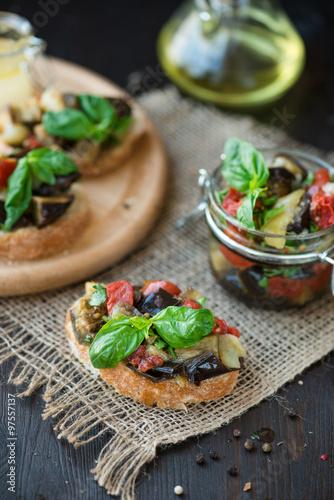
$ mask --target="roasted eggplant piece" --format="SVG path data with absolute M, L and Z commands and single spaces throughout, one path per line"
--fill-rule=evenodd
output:
M 73 201 L 74 197 L 73 195 L 69 195 L 65 196 L 53 197 L 32 196 L 31 206 L 35 224 L 39 228 L 44 227 L 56 221 L 60 217 L 64 214 Z
M 255 265 L 238 271 L 239 278 L 243 286 L 246 290 L 249 295 L 254 299 L 261 298 L 268 292 L 265 288 L 260 286 L 259 283 L 264 277 L 263 268 L 261 265 Z
M 210 353 L 204 353 L 188 360 L 184 362 L 183 369 L 187 378 L 189 382 L 199 385 L 201 381 L 216 376 L 226 373 L 231 370 L 226 368 L 220 359 L 215 354 L 208 352 Z
M 292 188 L 292 184 L 296 177 L 284 167 L 274 167 L 269 169 L 270 174 L 268 179 L 267 184 L 268 189 L 266 194 L 268 198 L 275 197 L 279 198 L 286 195 L 291 192 Z
M 119 98 L 108 97 L 107 99 L 114 108 L 118 118 L 121 119 L 131 116 L 132 112 L 132 111 L 130 106 L 125 99 Z
M 56 176 L 56 182 L 52 185 L 44 183 L 34 186 L 33 190 L 33 194 L 37 196 L 43 196 L 41 197 L 50 196 L 61 196 L 68 191 L 72 183 L 80 179 L 81 176 L 79 172 L 74 172 L 70 174 L 65 176 Z
M 198 386 L 202 380 L 208 379 L 231 371 L 231 369 L 227 368 L 216 355 L 210 352 L 205 352 L 184 362 L 167 362 L 153 370 L 149 370 L 146 372 L 138 372 L 142 375 L 148 378 L 154 382 L 158 382 L 164 380 L 181 376 L 187 377 L 188 381 Z M 139 371 L 129 363 L 128 365 L 132 370 Z
M 12 104 L 8 106 L 8 109 L 12 122 L 16 123 L 31 124 L 40 122 L 42 117 L 41 109 L 39 107 L 38 102 L 36 98 L 32 98 L 26 102 L 22 104 Z
M 298 162 L 292 157 L 286 154 L 280 153 L 275 156 L 271 165 L 271 167 L 281 167 L 285 169 L 291 173 L 295 178 L 298 185 L 307 177 L 307 172 L 305 168 Z
M 79 108 L 79 101 L 76 94 L 70 93 L 65 93 L 64 92 L 63 97 L 64 104 L 66 108 L 77 109 Z
M 262 228 L 263 233 L 264 232 L 282 236 L 287 234 L 287 228 L 298 212 L 298 208 L 301 198 L 305 193 L 305 189 L 299 189 L 279 199 L 274 206 L 275 209 L 284 206 L 284 211 L 278 214 L 267 222 Z M 268 245 L 278 249 L 284 248 L 286 240 L 283 238 L 266 237 L 265 241 Z
M 137 307 L 141 313 L 147 313 L 153 316 L 158 313 L 162 310 L 170 306 L 179 306 L 181 303 L 181 301 L 168 292 L 161 288 L 159 288 L 157 292 L 152 293 L 145 297 L 143 301 L 137 305 Z
M 25 212 L 21 216 L 15 223 L 12 227 L 13 230 L 25 227 L 32 224 L 32 217 L 30 212 L 29 209 Z M 5 203 L 5 201 L 4 200 L 0 200 L 0 222 L 1 224 L 5 223 L 5 222 L 7 215 L 4 207 Z
M 297 208 L 297 211 L 293 219 L 290 223 L 287 228 L 287 232 L 293 232 L 299 234 L 305 229 L 309 229 L 311 222 L 311 216 L 310 212 L 311 196 L 306 192 L 302 197 Z

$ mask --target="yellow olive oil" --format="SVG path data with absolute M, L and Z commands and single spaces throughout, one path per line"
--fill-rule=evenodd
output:
M 168 77 L 182 89 L 198 98 L 228 107 L 241 108 L 251 108 L 267 104 L 281 97 L 296 81 L 300 75 L 304 65 L 304 44 L 283 11 L 275 11 L 275 16 L 268 12 L 248 6 L 241 8 L 233 9 L 220 17 L 219 22 L 209 31 L 201 19 L 198 10 L 188 3 L 163 27 L 158 40 L 158 55 L 162 66 Z

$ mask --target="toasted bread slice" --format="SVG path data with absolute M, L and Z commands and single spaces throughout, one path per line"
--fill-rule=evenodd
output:
M 79 237 L 88 224 L 90 214 L 88 198 L 80 186 L 74 184 L 68 192 L 74 194 L 74 200 L 66 212 L 55 222 L 43 228 L 39 229 L 33 225 L 6 232 L 0 230 L 0 255 L 8 257 L 11 260 L 29 260 L 47 257 L 60 252 L 74 243 Z
M 70 345 L 75 355 L 85 366 L 89 370 L 96 375 L 100 375 L 107 384 L 113 386 L 116 391 L 121 394 L 127 396 L 148 406 L 156 405 L 161 408 L 172 408 L 186 410 L 186 403 L 196 403 L 214 400 L 221 398 L 231 392 L 236 384 L 238 377 L 239 371 L 237 370 L 202 381 L 198 386 L 190 382 L 184 377 L 178 377 L 168 380 L 157 382 L 153 382 L 144 376 L 128 367 L 124 361 L 119 362 L 114 368 L 104 369 L 97 369 L 92 366 L 89 355 L 89 345 L 84 345 L 79 343 L 74 334 L 69 310 L 67 314 L 65 326 L 66 331 Z

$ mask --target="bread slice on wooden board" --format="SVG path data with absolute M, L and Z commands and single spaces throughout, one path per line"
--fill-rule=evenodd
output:
M 149 127 L 149 122 L 146 115 L 136 103 L 132 102 L 131 104 L 133 121 L 126 132 L 122 135 L 119 144 L 111 145 L 104 149 L 98 154 L 97 158 L 92 161 L 87 161 L 81 156 L 72 152 L 69 155 L 77 165 L 81 173 L 85 177 L 93 177 L 104 174 L 121 166 L 130 156 L 136 152 L 136 147 L 139 141 L 147 131 Z
M 69 193 L 74 195 L 74 200 L 66 212 L 55 222 L 45 227 L 40 229 L 35 226 L 30 226 L 6 232 L 0 230 L 0 255 L 8 257 L 11 260 L 22 260 L 40 259 L 60 252 L 74 243 L 80 236 L 83 231 L 87 226 L 89 222 L 90 213 L 88 197 L 79 185 L 73 185 L 70 189 Z
M 107 369 L 97 369 L 92 366 L 89 355 L 89 346 L 80 344 L 75 337 L 70 316 L 70 310 L 67 314 L 65 328 L 71 348 L 76 357 L 84 364 L 87 369 L 96 375 L 100 375 L 107 384 L 113 386 L 116 391 L 121 394 L 132 398 L 148 406 L 156 405 L 161 408 L 172 408 L 186 410 L 186 403 L 196 403 L 214 400 L 221 398 L 231 392 L 235 386 L 238 378 L 239 371 L 232 371 L 228 373 L 202 381 L 198 386 L 186 380 L 182 380 L 182 384 L 178 378 L 157 382 L 153 382 L 126 366 L 124 361 L 119 362 L 116 367 Z

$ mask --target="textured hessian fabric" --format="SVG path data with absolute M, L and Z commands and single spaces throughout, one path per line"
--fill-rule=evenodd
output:
M 44 418 L 53 417 L 55 431 L 76 446 L 94 439 L 102 433 L 109 433 L 110 439 L 101 452 L 94 470 L 96 480 L 112 494 L 121 494 L 123 500 L 133 498 L 135 493 L 135 480 L 142 466 L 155 457 L 156 446 L 176 443 L 194 435 L 209 432 L 227 423 L 274 393 L 283 385 L 334 348 L 333 324 L 332 320 L 333 300 L 330 294 L 300 310 L 293 309 L 286 312 L 261 311 L 249 308 L 229 296 L 215 281 L 209 268 L 207 244 L 207 229 L 203 219 L 178 232 L 174 228 L 175 222 L 194 208 L 201 197 L 197 182 L 199 167 L 212 171 L 218 166 L 225 139 L 233 135 L 247 140 L 260 147 L 279 145 L 294 147 L 319 155 L 313 148 L 293 142 L 281 131 L 259 124 L 251 118 L 227 113 L 181 98 L 173 87 L 145 94 L 140 101 L 155 124 L 167 149 L 170 168 L 165 205 L 157 223 L 138 250 L 118 265 L 96 277 L 96 281 L 108 282 L 124 279 L 140 284 L 146 279 L 166 279 L 176 283 L 181 287 L 192 286 L 206 296 L 208 305 L 218 317 L 223 317 L 228 323 L 240 329 L 242 341 L 249 353 L 234 392 L 220 401 L 187 406 L 187 411 L 149 408 L 117 394 L 101 380 L 93 377 L 73 356 L 68 345 L 64 329 L 65 311 L 84 291 L 83 284 L 56 291 L 33 296 L 1 299 L 1 339 L 0 362 L 15 355 L 18 360 L 9 380 L 16 384 L 23 384 L 22 395 L 28 395 L 39 386 L 46 384 Z

